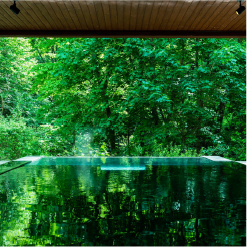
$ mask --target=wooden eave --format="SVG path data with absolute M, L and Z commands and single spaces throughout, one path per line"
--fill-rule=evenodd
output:
M 0 0 L 0 37 L 117 37 L 146 37 L 175 38 L 182 37 L 225 38 L 246 38 L 246 11 L 238 16 L 235 11 L 239 6 L 238 0 L 133 0 L 27 0 L 19 0 L 15 3 L 20 10 L 20 14 L 16 15 L 8 8 L 13 4 L 13 0 Z M 246 1 L 241 4 L 246 7 Z

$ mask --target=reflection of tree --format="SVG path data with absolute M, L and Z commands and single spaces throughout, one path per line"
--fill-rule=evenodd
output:
M 1 245 L 107 245 L 206 245 L 225 244 L 228 237 L 227 243 L 237 245 L 245 242 L 244 238 L 245 232 L 245 210 L 244 206 L 245 200 L 245 176 L 227 168 L 208 166 L 147 166 L 146 171 L 103 171 L 97 166 L 62 166 L 35 166 L 18 169 L 0 178 L 0 200 L 1 218 L 3 222 L 0 226 Z

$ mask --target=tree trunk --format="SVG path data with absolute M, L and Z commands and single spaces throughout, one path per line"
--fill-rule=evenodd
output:
M 181 132 L 182 144 L 183 149 L 185 145 L 186 136 L 186 132 L 185 129 L 186 121 L 184 116 L 182 112 L 181 111 L 180 117 L 181 115 L 180 120 Z M 183 39 L 180 40 L 181 44 L 182 52 L 181 51 L 182 55 L 182 56 L 180 60 L 180 65 L 182 66 L 184 65 L 185 53 L 185 43 Z M 181 99 L 180 100 L 182 103 L 182 107 L 184 106 L 185 98 L 183 94 L 183 92 L 180 88 L 181 91 L 180 92 Z
M 108 128 L 109 137 L 111 149 L 111 153 L 112 152 L 116 149 L 116 138 L 114 129 L 111 127 L 112 123 L 110 123 L 110 126 Z M 109 106 L 106 108 L 106 112 L 108 119 L 109 119 L 111 115 L 111 110 Z
M 201 123 L 202 119 L 200 115 L 199 115 L 197 119 L 196 137 L 196 148 L 197 154 L 199 154 L 201 150 L 202 146 L 200 138 L 201 138 L 201 130 L 200 132 L 201 127 Z M 199 108 L 203 108 L 202 93 L 201 89 L 198 89 L 197 102 L 198 109 Z M 195 65 L 198 70 L 199 64 L 199 51 L 197 47 L 195 55 Z M 197 43 L 199 39 L 196 39 Z
M 37 48 L 35 48 L 38 53 L 39 56 L 42 61 L 42 63 L 45 63 L 45 59 L 43 58 L 39 49 Z
M 1 99 L 2 107 L 1 112 L 1 116 L 3 116 L 4 104 L 4 102 L 2 94 L 1 95 Z
M 218 134 L 221 132 L 222 128 L 224 115 L 225 107 L 225 103 L 221 102 L 220 103 L 217 110 L 218 114 L 217 121 L 219 127 L 216 131 L 217 135 Z
M 157 109 L 156 107 L 152 107 L 152 113 L 154 124 L 154 126 L 157 126 L 159 123 L 159 119 Z
M 76 129 L 74 129 L 73 132 L 73 136 L 72 147 L 75 147 L 76 141 Z
M 201 130 L 201 123 L 202 119 L 200 115 L 197 119 L 197 123 L 196 136 L 196 148 L 197 154 L 199 154 L 201 150 L 202 147 L 201 136 L 200 132 L 201 134 L 200 128 Z M 197 102 L 198 107 L 203 108 L 203 101 L 200 99 L 198 99 Z
M 112 153 L 116 148 L 116 140 L 115 131 L 112 127 L 112 123 L 110 121 L 110 125 L 107 129 L 109 141 L 110 141 L 111 151 Z M 108 106 L 107 105 L 106 112 L 107 118 L 109 119 L 111 115 L 111 110 L 109 106 L 109 99 L 107 93 L 107 89 L 108 83 L 106 80 L 103 87 L 103 97 Z

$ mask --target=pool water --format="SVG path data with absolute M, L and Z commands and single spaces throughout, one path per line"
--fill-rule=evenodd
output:
M 216 246 L 229 245 L 246 245 L 246 166 L 233 162 L 214 162 L 204 158 L 89 158 L 44 158 L 18 167 L 18 162 L 8 166 L 16 168 L 11 170 L 5 164 L 0 167 L 4 172 L 0 176 L 0 246 L 25 245 L 94 246 L 98 245 L 111 246 L 115 245 L 119 246 L 144 245 L 148 246 L 185 245 L 212 245 Z

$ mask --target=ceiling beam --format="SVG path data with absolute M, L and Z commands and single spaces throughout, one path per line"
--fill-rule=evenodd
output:
M 83 31 L 75 30 L 68 31 L 64 30 L 60 31 L 31 30 L 0 30 L 0 37 L 76 37 L 93 38 L 91 37 L 100 38 L 119 38 L 123 37 L 134 38 L 246 38 L 246 31 L 104 31 L 94 31 L 96 30 L 88 31 L 89 30 Z

